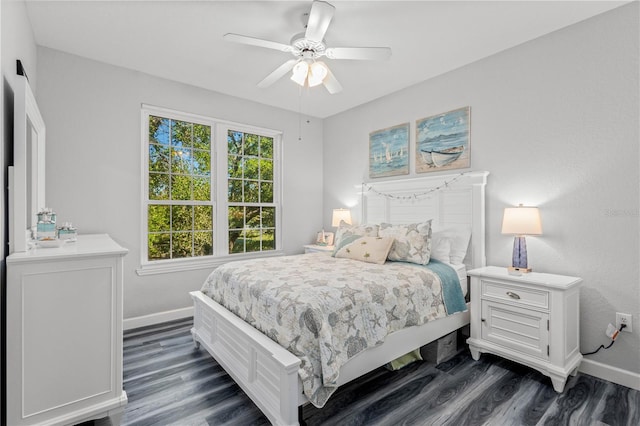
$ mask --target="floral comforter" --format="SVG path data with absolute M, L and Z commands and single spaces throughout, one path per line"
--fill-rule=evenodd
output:
M 340 368 L 351 358 L 367 348 L 381 344 L 388 334 L 406 327 L 423 324 L 428 321 L 446 316 L 441 280 L 434 272 L 422 266 L 397 262 L 389 262 L 379 265 L 347 259 L 337 259 L 321 253 L 232 262 L 219 267 L 210 274 L 201 291 L 262 332 L 301 359 L 299 374 L 306 397 L 317 407 L 322 407 L 335 390 Z

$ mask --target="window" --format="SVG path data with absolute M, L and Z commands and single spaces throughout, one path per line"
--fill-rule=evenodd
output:
M 233 130 L 228 130 L 227 134 L 228 200 L 228 211 L 229 253 L 239 253 L 275 250 L 275 207 L 273 194 L 274 178 L 273 152 L 274 138 Z
M 153 273 L 153 269 L 164 270 L 178 270 L 209 266 L 213 260 L 274 254 L 279 248 L 279 181 L 278 164 L 280 133 L 271 130 L 221 121 L 154 107 L 144 106 L 142 115 L 144 164 L 143 171 L 143 245 L 140 274 Z

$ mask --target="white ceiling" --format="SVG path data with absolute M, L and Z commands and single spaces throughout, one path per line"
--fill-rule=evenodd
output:
M 390 46 L 393 52 L 391 60 L 382 62 L 325 60 L 344 88 L 340 94 L 331 95 L 321 86 L 301 91 L 297 85 L 285 77 L 267 89 L 258 89 L 255 84 L 292 56 L 286 53 L 223 41 L 222 36 L 229 32 L 263 38 L 288 44 L 293 35 L 303 31 L 302 14 L 310 9 L 311 2 L 289 1 L 83 1 L 27 0 L 27 9 L 37 44 L 92 59 L 281 108 L 323 118 L 346 110 L 619 6 L 627 1 L 352 1 L 329 0 L 337 9 L 324 39 L 329 47 L 356 46 Z

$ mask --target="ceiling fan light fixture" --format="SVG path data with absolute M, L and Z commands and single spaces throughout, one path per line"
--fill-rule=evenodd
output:
M 301 86 L 304 86 L 309 72 L 309 64 L 305 61 L 300 61 L 294 66 L 292 71 L 291 80 L 295 82 Z
M 326 66 L 323 62 L 314 62 L 309 66 L 308 83 L 308 87 L 314 87 L 322 84 L 328 73 L 328 70 Z

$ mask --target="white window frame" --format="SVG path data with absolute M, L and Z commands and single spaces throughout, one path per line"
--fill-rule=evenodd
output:
M 282 132 L 234 122 L 143 104 L 141 110 L 141 193 L 140 266 L 136 271 L 139 276 L 209 268 L 213 268 L 230 261 L 283 255 L 281 210 L 282 192 Z M 148 260 L 148 204 L 154 202 L 148 198 L 149 172 L 148 168 L 149 154 L 149 116 L 157 116 L 210 126 L 211 130 L 212 192 L 211 204 L 214 212 L 213 237 L 213 255 L 178 259 Z M 227 165 L 227 133 L 229 129 L 273 138 L 273 205 L 275 209 L 275 231 L 276 245 L 274 250 L 244 253 L 228 254 L 228 213 L 227 190 L 228 186 Z

